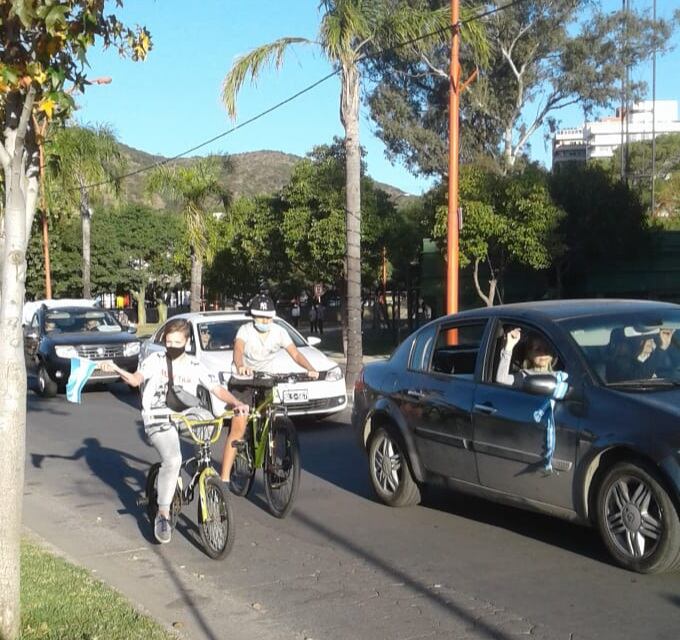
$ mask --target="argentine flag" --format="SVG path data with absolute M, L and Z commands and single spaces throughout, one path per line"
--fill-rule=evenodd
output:
M 68 401 L 81 404 L 81 392 L 83 387 L 91 376 L 97 364 L 86 358 L 71 358 L 71 370 L 66 389 L 66 397 Z

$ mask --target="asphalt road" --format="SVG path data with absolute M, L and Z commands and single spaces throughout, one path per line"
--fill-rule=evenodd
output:
M 303 472 L 296 508 L 286 521 L 268 515 L 259 479 L 249 498 L 232 498 L 238 534 L 233 551 L 223 563 L 205 557 L 195 525 L 195 504 L 187 508 L 169 546 L 153 543 L 149 523 L 136 502 L 148 465 L 156 460 L 155 450 L 143 440 L 135 396 L 121 385 L 84 392 L 82 405 L 67 404 L 63 396 L 46 401 L 29 392 L 24 522 L 28 528 L 126 594 L 133 601 L 186 637 L 206 639 L 330 640 L 361 639 L 510 639 L 524 637 L 567 640 L 572 638 L 677 640 L 680 636 L 680 575 L 640 576 L 611 566 L 594 530 L 452 493 L 430 492 L 419 507 L 394 510 L 375 502 L 369 485 L 364 454 L 354 444 L 346 416 L 300 426 Z

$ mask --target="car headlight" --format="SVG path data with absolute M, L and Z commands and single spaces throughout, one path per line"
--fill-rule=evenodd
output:
M 140 342 L 132 342 L 126 344 L 124 348 L 124 356 L 133 356 L 139 354 L 140 350 Z
M 343 375 L 340 366 L 335 366 L 326 372 L 325 380 L 330 381 L 338 381 L 342 379 Z
M 78 357 L 78 352 L 75 346 L 67 346 L 61 345 L 63 346 L 55 346 L 55 352 L 57 357 L 64 358 L 74 358 Z

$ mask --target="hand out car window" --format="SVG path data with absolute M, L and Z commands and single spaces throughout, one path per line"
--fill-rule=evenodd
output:
M 466 325 L 442 325 L 437 337 L 430 367 L 431 372 L 455 376 L 469 379 L 473 379 L 481 342 L 487 322 L 480 322 Z
M 492 366 L 485 376 L 487 381 L 497 384 L 519 387 L 527 376 L 541 374 L 548 374 L 564 370 L 564 365 L 554 344 L 541 331 L 516 323 L 503 323 L 497 332 L 493 347 L 493 353 Z

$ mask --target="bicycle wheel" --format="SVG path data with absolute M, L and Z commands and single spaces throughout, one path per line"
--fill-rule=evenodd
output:
M 206 553 L 213 559 L 223 559 L 230 551 L 234 542 L 234 520 L 227 494 L 224 490 L 222 483 L 216 476 L 206 477 L 205 496 L 208 519 L 204 522 L 200 498 L 198 506 L 198 518 L 200 533 Z
M 161 463 L 156 463 L 151 466 L 147 475 L 146 487 L 145 490 L 147 501 L 146 511 L 149 518 L 153 525 L 158 511 L 157 492 L 157 480 L 161 465 Z M 170 519 L 174 529 L 181 510 L 182 500 L 181 492 L 179 486 L 177 486 L 170 506 Z
M 231 492 L 240 497 L 246 496 L 249 492 L 253 484 L 255 473 L 253 462 L 250 431 L 250 427 L 248 427 L 242 446 L 238 448 L 230 476 L 230 488 Z
M 278 518 L 285 518 L 292 509 L 299 485 L 300 467 L 300 458 L 299 447 L 296 430 L 290 419 L 279 416 L 275 418 L 274 422 L 271 428 L 272 446 L 267 448 L 264 467 L 264 482 L 266 496 L 271 513 Z

